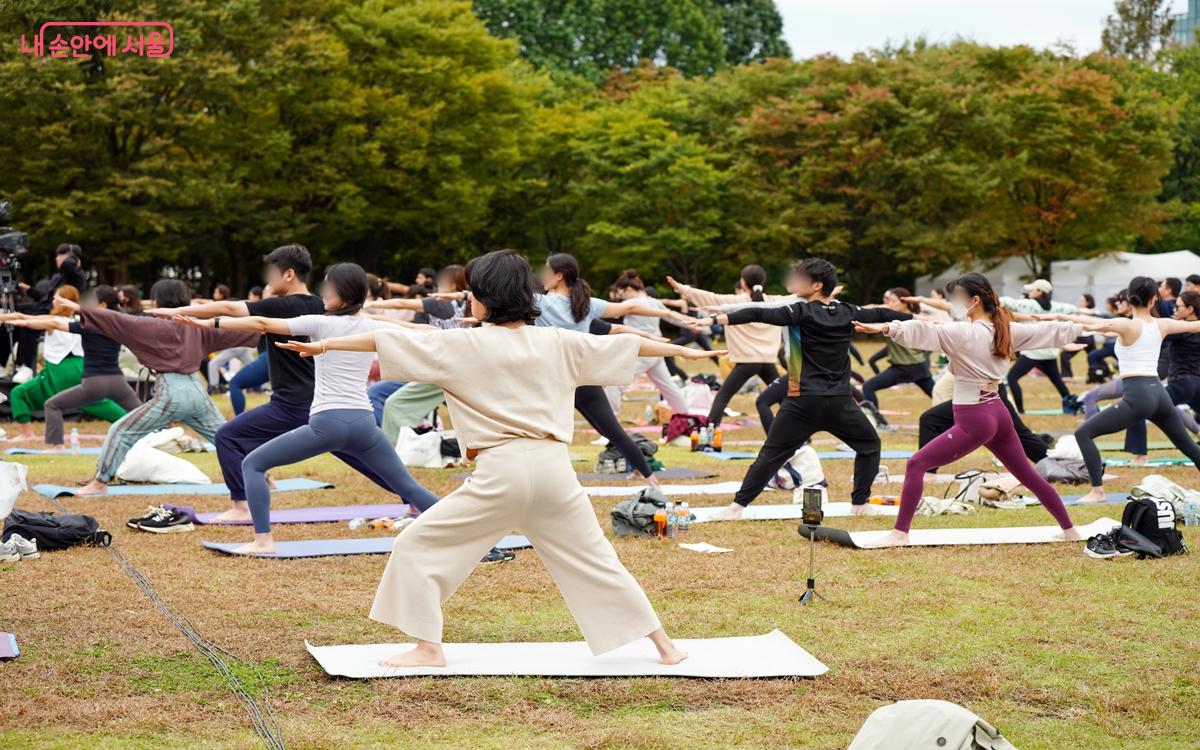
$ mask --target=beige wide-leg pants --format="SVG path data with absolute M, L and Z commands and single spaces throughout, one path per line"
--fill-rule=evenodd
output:
M 442 607 L 490 548 L 503 536 L 515 530 L 525 534 L 553 577 L 593 654 L 599 655 L 646 636 L 662 626 L 643 590 L 621 563 L 597 521 L 596 514 L 571 465 L 566 444 L 550 440 L 516 439 L 478 454 L 476 470 L 462 486 L 433 505 L 398 535 L 369 617 L 395 627 L 417 639 L 441 643 L 443 627 Z

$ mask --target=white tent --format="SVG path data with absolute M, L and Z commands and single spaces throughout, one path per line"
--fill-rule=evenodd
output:
M 1156 254 L 1143 254 L 1119 252 L 1091 259 L 1060 261 L 1051 264 L 1051 280 L 1054 286 L 1054 300 L 1074 304 L 1081 293 L 1094 294 L 1099 305 L 1103 299 L 1124 288 L 1132 277 L 1142 275 L 1161 280 L 1172 276 L 1182 279 L 1191 274 L 1200 273 L 1200 256 L 1187 250 Z M 934 287 L 944 287 L 946 283 L 969 271 L 979 271 L 987 276 L 999 294 L 1016 297 L 1024 293 L 1023 285 L 1033 278 L 1032 272 L 1023 258 L 1011 256 L 992 268 L 979 264 L 954 267 L 934 276 L 921 277 L 916 283 L 916 293 L 925 295 Z

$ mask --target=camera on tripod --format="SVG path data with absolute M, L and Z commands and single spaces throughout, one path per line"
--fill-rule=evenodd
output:
M 19 258 L 29 252 L 29 239 L 28 234 L 8 225 L 13 207 L 12 201 L 2 200 L 0 204 L 0 309 L 6 312 L 15 310 L 15 300 L 18 290 L 14 274 L 20 267 Z

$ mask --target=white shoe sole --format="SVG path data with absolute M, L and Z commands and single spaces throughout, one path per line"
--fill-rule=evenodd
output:
M 139 525 L 137 528 L 145 532 L 163 534 L 189 532 L 194 531 L 195 527 L 193 523 L 169 526 L 167 527 L 150 527 Z
M 30 554 L 21 554 L 19 557 L 20 560 L 24 560 L 37 559 L 40 557 L 40 552 L 34 552 Z

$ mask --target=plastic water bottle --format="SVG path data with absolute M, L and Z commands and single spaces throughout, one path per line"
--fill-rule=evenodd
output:
M 80 436 L 77 428 L 72 427 L 69 438 L 70 450 L 71 454 L 76 455 L 80 454 Z
M 350 520 L 348 525 L 350 530 L 357 530 L 361 528 L 367 524 L 368 519 L 361 517 Z
M 680 541 L 686 541 L 688 537 L 688 532 L 690 525 L 691 515 L 688 503 L 685 501 L 680 503 L 677 509 L 677 513 L 678 519 L 677 524 L 676 538 Z
M 1200 526 L 1200 502 L 1193 500 L 1187 503 L 1184 514 L 1184 520 L 1185 526 Z
M 667 537 L 670 539 L 675 539 L 677 534 L 677 523 L 678 519 L 676 513 L 675 504 L 672 502 L 668 502 L 666 513 L 667 525 Z

